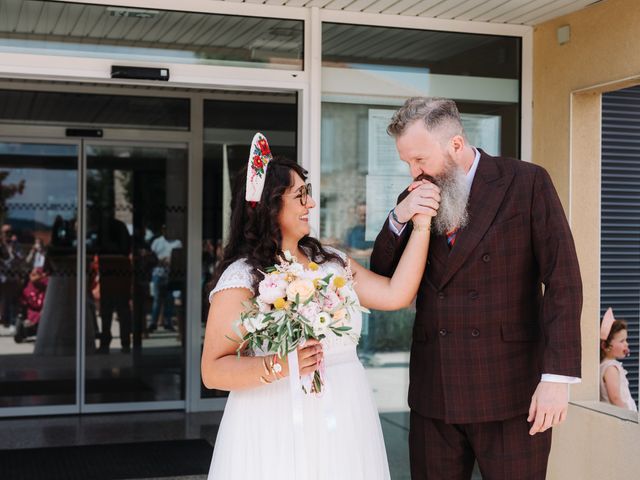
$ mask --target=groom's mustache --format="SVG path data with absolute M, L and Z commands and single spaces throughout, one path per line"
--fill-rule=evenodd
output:
M 413 180 L 417 181 L 426 180 L 436 185 L 438 185 L 438 184 L 437 180 L 433 177 L 425 173 L 423 173 L 419 175 Z

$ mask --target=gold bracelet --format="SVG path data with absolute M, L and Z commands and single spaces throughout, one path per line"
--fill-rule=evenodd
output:
M 272 377 L 276 380 L 283 378 L 281 374 L 282 370 L 282 365 L 278 363 L 276 355 L 272 354 L 273 355 L 266 355 L 262 357 L 263 368 L 265 373 L 265 376 L 260 376 L 260 381 L 264 384 L 268 384 L 273 382 Z
M 272 380 L 269 379 L 270 373 L 268 366 L 267 360 L 268 356 L 263 356 L 262 359 L 263 368 L 265 373 L 265 375 L 261 375 L 259 378 L 261 383 L 265 384 L 266 385 L 272 383 Z
M 413 223 L 413 230 L 419 232 L 427 231 L 428 233 L 431 229 L 431 225 L 429 224 L 419 224 Z
M 271 373 L 270 369 L 267 362 L 268 356 L 263 356 L 263 366 L 265 374 L 265 376 L 269 376 Z

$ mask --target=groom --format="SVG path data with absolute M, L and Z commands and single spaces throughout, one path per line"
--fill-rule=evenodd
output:
M 387 130 L 395 139 L 400 158 L 407 164 L 414 179 L 428 178 L 441 187 L 441 207 L 433 220 L 427 268 L 418 293 L 410 366 L 409 404 L 411 411 L 409 436 L 412 480 L 469 480 L 476 458 L 484 479 L 544 479 L 551 442 L 551 428 L 565 420 L 568 403 L 568 384 L 580 382 L 580 315 L 582 303 L 581 279 L 572 236 L 560 202 L 547 172 L 539 166 L 510 158 L 493 157 L 467 143 L 456 105 L 452 100 L 420 97 L 407 100 L 394 116 Z M 416 213 L 428 213 L 428 207 L 422 205 L 414 182 L 401 196 L 376 240 L 371 259 L 371 270 L 390 277 L 395 268 L 411 231 L 410 218 Z

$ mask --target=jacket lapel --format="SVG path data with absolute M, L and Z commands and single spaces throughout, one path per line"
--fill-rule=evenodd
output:
M 444 235 L 440 235 L 433 233 L 431 236 L 429 247 L 429 257 L 438 261 L 442 264 L 447 264 L 450 252 L 451 252 L 447 244 L 446 238 Z
M 439 283 L 440 289 L 444 287 L 461 267 L 485 234 L 494 219 L 506 192 L 513 179 L 513 172 L 505 170 L 504 164 L 498 165 L 499 159 L 488 155 L 480 150 L 481 155 L 472 186 L 468 203 L 469 215 L 469 224 L 459 233 L 455 244 L 449 255 L 445 272 Z

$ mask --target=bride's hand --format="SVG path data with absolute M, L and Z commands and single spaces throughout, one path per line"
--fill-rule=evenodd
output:
M 322 346 L 318 340 L 310 339 L 305 342 L 304 346 L 298 348 L 298 359 L 300 375 L 303 376 L 314 373 L 318 368 L 323 356 Z
M 304 343 L 304 346 L 298 348 L 297 352 L 299 369 L 300 375 L 302 376 L 314 373 L 318 368 L 319 364 L 323 357 L 322 346 L 318 340 L 310 339 Z M 290 374 L 289 369 L 288 362 L 284 362 L 283 369 L 286 377 Z

